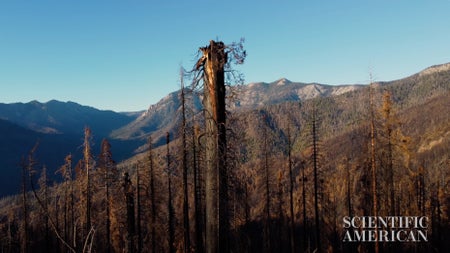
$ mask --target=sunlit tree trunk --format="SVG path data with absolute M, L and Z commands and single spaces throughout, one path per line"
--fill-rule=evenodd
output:
M 85 222 L 85 226 L 86 232 L 90 231 L 91 227 L 91 180 L 90 176 L 91 172 L 91 154 L 90 145 L 91 135 L 91 131 L 89 127 L 86 127 L 85 129 L 84 150 L 83 155 L 84 153 L 84 162 L 86 174 L 86 202 L 85 217 L 86 221 Z
M 223 42 L 210 41 L 210 45 L 199 49 L 204 54 L 197 64 L 197 70 L 201 65 L 204 69 L 204 98 L 203 102 L 205 115 L 206 133 L 206 172 L 205 176 L 206 182 L 205 188 L 206 196 L 206 252 L 210 253 L 223 252 L 229 252 L 229 238 L 228 190 L 226 160 L 227 141 L 226 136 L 225 84 L 224 67 L 227 62 L 227 54 L 225 51 L 225 46 Z

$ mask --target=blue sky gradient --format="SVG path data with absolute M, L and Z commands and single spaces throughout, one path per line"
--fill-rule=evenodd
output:
M 228 43 L 244 38 L 248 56 L 244 65 L 237 67 L 245 76 L 246 83 L 262 81 L 269 82 L 285 77 L 294 81 L 339 84 L 367 83 L 371 71 L 376 81 L 389 81 L 413 74 L 431 65 L 450 62 L 450 0 L 424 1 L 413 0 L 377 1 L 344 0 L 336 1 L 178 1 L 110 0 L 76 1 L 60 0 L 20 1 L 5 0 L 0 2 L 0 103 L 38 101 L 45 102 L 52 99 L 71 101 L 101 109 L 109 109 L 117 111 L 134 111 L 146 109 L 170 92 L 179 89 L 179 67 L 183 66 L 188 69 L 194 65 L 197 49 L 208 44 L 210 39 L 218 39 Z

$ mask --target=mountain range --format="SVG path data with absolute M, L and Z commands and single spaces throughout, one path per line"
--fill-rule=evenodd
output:
M 104 111 L 72 102 L 62 102 L 54 100 L 44 103 L 33 101 L 26 103 L 0 104 L 0 168 L 3 175 L 0 180 L 0 196 L 17 193 L 20 185 L 21 161 L 36 143 L 40 143 L 36 155 L 40 164 L 48 167 L 52 175 L 63 162 L 66 155 L 70 153 L 76 158 L 80 156 L 83 139 L 83 130 L 88 125 L 93 132 L 94 154 L 98 154 L 100 139 L 107 138 L 111 141 L 114 158 L 119 162 L 141 152 L 149 136 L 158 144 L 162 144 L 166 131 L 176 134 L 180 115 L 180 92 L 176 91 L 168 95 L 144 111 L 133 113 L 121 113 L 110 111 Z M 229 110 L 245 115 L 257 109 L 283 105 L 283 104 L 304 101 L 315 98 L 335 98 L 335 109 L 342 105 L 342 111 L 336 112 L 334 116 L 343 118 L 347 117 L 345 103 L 351 98 L 362 96 L 365 85 L 330 85 L 294 82 L 284 78 L 268 83 L 262 82 L 232 87 L 229 91 Z M 378 87 L 384 88 L 388 87 L 395 91 L 395 101 L 401 110 L 405 110 L 423 105 L 435 98 L 439 98 L 440 109 L 448 111 L 449 106 L 450 74 L 450 63 L 431 67 L 409 77 L 394 81 L 377 83 Z M 200 92 L 188 89 L 187 94 L 190 115 L 202 114 L 202 96 Z M 443 131 L 443 138 L 449 138 L 448 132 Z M 437 140 L 430 137 L 429 142 Z

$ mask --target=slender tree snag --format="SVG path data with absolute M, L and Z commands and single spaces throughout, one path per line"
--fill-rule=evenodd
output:
M 269 164 L 269 151 L 268 138 L 267 129 L 265 125 L 263 128 L 263 148 L 264 164 L 265 190 L 265 210 L 264 233 L 265 241 L 264 252 L 272 252 L 271 245 L 271 208 L 270 187 Z M 263 115 L 263 124 L 267 123 L 267 115 Z
M 182 69 L 180 74 L 181 78 L 181 94 L 182 116 L 182 151 L 183 155 L 182 162 L 183 184 L 183 223 L 184 229 L 183 227 L 184 233 L 184 252 L 186 253 L 190 252 L 190 234 L 189 211 L 188 187 L 187 174 L 188 167 L 187 162 L 187 151 L 186 130 L 187 132 L 186 125 L 186 117 L 185 98 L 185 94 L 183 78 L 183 71 Z
M 156 253 L 156 209 L 155 200 L 156 202 L 155 193 L 155 187 L 154 183 L 155 179 L 154 171 L 153 154 L 153 149 L 152 140 L 150 136 L 148 140 L 149 150 L 148 155 L 150 174 L 150 183 L 151 205 L 151 241 L 152 253 Z
M 372 180 L 372 186 L 373 208 L 373 216 L 377 216 L 378 215 L 377 206 L 377 181 L 376 170 L 375 147 L 375 122 L 373 94 L 373 86 L 372 81 L 369 88 L 370 115 L 371 119 L 370 117 L 371 143 L 371 158 Z M 375 228 L 375 253 L 379 253 L 379 244 L 377 239 L 378 237 L 378 231 L 376 226 Z
M 205 245 L 207 253 L 224 252 L 229 252 L 228 237 L 229 226 L 228 211 L 228 189 L 226 163 L 226 152 L 227 148 L 226 131 L 225 90 L 225 82 L 224 67 L 227 62 L 228 55 L 225 51 L 225 46 L 223 42 L 210 41 L 210 46 L 199 48 L 203 54 L 197 63 L 196 68 L 198 71 L 203 66 L 204 74 L 204 97 L 203 101 L 206 127 L 206 180 L 205 184 L 206 198 L 206 238 Z
M 84 162 L 86 173 L 86 208 L 85 212 L 86 220 L 85 227 L 86 231 L 90 231 L 91 225 L 91 187 L 90 183 L 91 179 L 90 180 L 91 160 L 91 154 L 90 145 L 91 135 L 91 131 L 89 127 L 86 127 L 85 130 L 84 151 Z
M 289 205 L 290 217 L 290 247 L 291 253 L 295 253 L 295 227 L 294 206 L 294 199 L 293 195 L 294 189 L 294 183 L 292 155 L 292 150 L 291 135 L 290 125 L 288 124 L 287 132 L 288 144 L 287 143 L 288 151 L 288 158 L 289 180 L 289 199 L 290 207 Z
M 141 202 L 140 183 L 140 176 L 139 172 L 140 166 L 139 164 L 136 164 L 136 192 L 137 216 L 136 214 L 137 222 L 136 221 L 137 229 L 137 238 L 138 236 L 137 252 L 139 253 L 142 251 L 143 247 L 143 240 L 142 231 L 141 224 L 142 226 L 141 217 L 142 209 Z
M 194 183 L 194 190 L 195 224 L 195 246 L 196 252 L 200 253 L 204 252 L 203 235 L 203 221 L 201 197 L 202 197 L 201 186 L 200 173 L 197 159 L 198 159 L 197 145 L 197 141 L 199 129 L 195 126 L 193 126 L 192 137 L 192 151 L 193 161 Z
M 305 170 L 306 168 L 303 160 L 300 163 L 300 168 L 302 172 L 302 177 L 301 182 L 302 180 L 302 204 L 303 224 L 303 232 L 302 230 L 303 237 L 303 241 L 300 245 L 304 247 L 302 248 L 307 248 L 305 247 L 307 240 L 307 233 L 306 233 L 308 225 L 306 209 L 306 181 Z
M 172 201 L 173 196 L 172 198 L 171 176 L 171 164 L 170 149 L 169 145 L 170 141 L 170 133 L 168 132 L 166 133 L 167 161 L 167 165 L 168 187 L 168 231 L 169 237 L 168 239 L 169 253 L 174 253 L 176 252 L 175 245 L 175 224 L 174 209 Z
M 114 160 L 112 159 L 111 146 L 107 139 L 103 139 L 101 145 L 101 152 L 98 163 L 98 167 L 103 170 L 103 175 L 105 191 L 105 206 L 106 210 L 105 219 L 106 240 L 105 244 L 105 252 L 111 252 L 111 211 L 110 204 L 111 200 L 110 195 L 111 175 L 113 168 L 115 164 Z
M 126 240 L 127 248 L 127 252 L 130 253 L 136 252 L 134 250 L 135 224 L 135 218 L 134 193 L 134 188 L 130 179 L 129 174 L 125 172 L 123 177 L 123 181 L 122 186 L 124 191 L 126 204 L 126 208 L 127 230 Z
M 319 193 L 318 191 L 319 187 L 318 182 L 318 137 L 317 132 L 316 109 L 314 104 L 313 107 L 313 113 L 312 126 L 313 148 L 313 161 L 314 183 L 314 202 L 315 222 L 316 244 L 317 252 L 321 252 L 320 231 L 319 207 L 318 202 L 318 197 Z
M 394 174 L 393 155 L 393 130 L 394 124 L 391 95 L 390 92 L 386 91 L 383 95 L 383 105 L 382 109 L 384 124 L 385 135 L 387 143 L 387 169 L 386 167 L 387 173 L 386 172 L 387 180 L 387 191 L 389 203 L 389 209 L 390 215 L 396 215 L 395 202 Z

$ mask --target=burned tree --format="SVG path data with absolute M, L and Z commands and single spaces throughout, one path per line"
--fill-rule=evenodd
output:
M 182 110 L 182 124 L 181 128 L 182 134 L 182 167 L 183 181 L 182 185 L 183 189 L 183 219 L 184 241 L 184 252 L 190 252 L 190 232 L 189 213 L 189 209 L 188 186 L 188 173 L 187 150 L 187 146 L 186 133 L 187 135 L 186 119 L 185 92 L 183 78 L 183 69 L 181 72 L 181 94 L 180 94 Z
M 128 172 L 125 172 L 123 176 L 123 181 L 122 183 L 123 191 L 125 195 L 126 207 L 127 233 L 126 237 L 127 247 L 127 252 L 130 253 L 136 252 L 134 250 L 135 222 L 135 217 L 134 194 L 134 188 L 133 186 L 130 178 Z
M 155 179 L 153 155 L 153 148 L 152 141 L 151 137 L 149 137 L 148 142 L 149 147 L 148 151 L 149 169 L 150 190 L 151 202 L 151 228 L 148 230 L 151 230 L 151 243 L 152 253 L 156 252 L 156 206 L 155 201 L 156 203 L 155 192 Z
M 195 67 L 195 71 L 202 77 L 204 85 L 204 97 L 203 101 L 206 130 L 206 137 L 205 144 L 206 152 L 205 156 L 206 160 L 205 182 L 206 220 L 206 252 L 229 252 L 229 247 L 228 239 L 229 229 L 228 196 L 228 173 L 226 165 L 227 142 L 226 133 L 226 101 L 225 74 L 229 59 L 228 54 L 231 53 L 236 63 L 243 63 L 245 56 L 245 51 L 242 50 L 242 44 L 227 46 L 222 42 L 210 41 L 210 45 L 205 47 L 200 48 L 202 55 Z M 198 82 L 200 79 L 195 78 L 193 82 Z
M 313 144 L 312 149 L 313 174 L 314 182 L 314 202 L 315 224 L 315 234 L 316 248 L 318 252 L 321 252 L 320 229 L 319 205 L 318 202 L 319 189 L 318 170 L 319 165 L 318 164 L 318 141 L 317 124 L 317 120 L 316 116 L 317 112 L 314 104 L 313 106 L 312 119 L 312 140 Z
M 172 174 L 171 167 L 171 160 L 169 142 L 170 144 L 170 134 L 168 131 L 166 134 L 166 143 L 167 151 L 166 155 L 167 163 L 167 178 L 168 186 L 167 184 L 168 190 L 168 204 L 167 208 L 168 210 L 168 241 L 169 251 L 170 253 L 174 253 L 176 252 L 175 245 L 175 217 L 173 202 L 172 190 L 171 181 L 172 183 L 171 174 Z
M 112 157 L 111 146 L 108 140 L 103 139 L 101 146 L 101 151 L 98 163 L 98 167 L 103 171 L 104 189 L 105 193 L 105 197 L 104 201 L 106 210 L 105 211 L 105 231 L 106 229 L 105 236 L 106 234 L 105 251 L 107 252 L 111 252 L 111 209 L 110 205 L 111 199 L 111 186 L 112 176 L 117 173 L 115 166 L 115 162 Z

